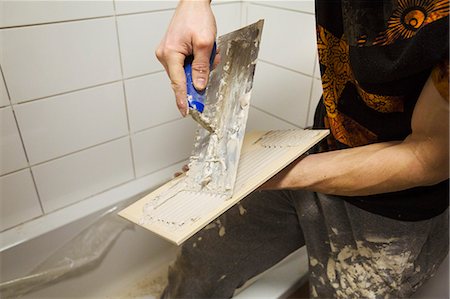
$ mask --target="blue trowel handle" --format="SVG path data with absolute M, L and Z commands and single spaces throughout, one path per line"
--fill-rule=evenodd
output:
M 189 108 L 194 109 L 202 113 L 204 109 L 205 97 L 205 90 L 199 92 L 195 88 L 193 83 L 192 72 L 192 63 L 194 58 L 192 54 L 186 58 L 184 64 L 184 70 L 186 75 L 187 95 L 188 104 Z M 210 69 L 212 69 L 213 63 L 216 53 L 216 44 L 214 41 L 212 52 L 210 58 Z

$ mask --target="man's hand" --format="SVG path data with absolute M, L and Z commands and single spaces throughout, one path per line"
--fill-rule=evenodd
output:
M 192 65 L 192 72 L 194 87 L 198 90 L 203 90 L 206 86 L 208 80 L 210 67 L 209 61 L 216 35 L 216 25 L 214 16 L 211 9 L 209 0 L 181 0 L 178 5 L 167 31 L 156 52 L 157 58 L 163 65 L 171 81 L 172 88 L 175 94 L 177 106 L 183 116 L 188 115 L 188 109 L 186 95 L 186 79 L 183 66 L 186 56 L 194 55 L 194 59 Z

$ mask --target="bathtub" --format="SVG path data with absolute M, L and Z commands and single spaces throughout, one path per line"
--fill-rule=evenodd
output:
M 75 220 L 67 224 L 5 249 L 1 253 L 1 281 L 3 282 L 26 276 L 32 270 L 43 261 L 54 256 L 57 250 L 81 234 L 99 225 L 99 219 L 105 219 L 109 216 L 118 228 L 111 233 L 106 231 L 107 235 L 114 235 L 113 239 L 107 239 L 110 244 L 101 255 L 92 257 L 95 261 L 83 267 L 26 294 L 23 298 L 147 298 L 156 298 L 164 286 L 168 265 L 176 257 L 177 247 L 146 230 L 131 224 L 116 215 L 119 207 L 117 203 L 86 216 Z M 306 250 L 301 248 L 270 269 L 248 283 L 233 297 L 239 299 L 262 298 L 288 298 L 293 291 L 306 281 L 308 264 Z M 448 257 L 435 277 L 428 282 L 413 298 L 448 298 Z M 132 202 L 141 196 L 135 196 L 125 201 Z M 69 262 L 63 264 L 62 268 L 73 265 Z M 103 240 L 99 237 L 94 240 Z M 100 230 L 100 234 L 105 231 Z

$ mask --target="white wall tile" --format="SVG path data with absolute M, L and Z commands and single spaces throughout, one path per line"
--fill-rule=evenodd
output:
M 23 168 L 27 166 L 27 162 L 19 134 L 13 114 L 11 107 L 8 107 L 0 109 L 0 156 L 0 175 L 17 170 Z
M 0 10 L 2 13 L 0 20 L 0 27 L 24 25 L 63 21 L 112 15 L 114 14 L 113 0 L 79 1 L 70 0 L 58 1 L 37 1 L 15 0 L 0 0 Z
M 175 104 L 175 98 L 170 85 L 170 80 L 165 72 L 145 76 L 127 80 L 125 82 L 128 110 L 131 131 L 134 132 L 172 120 L 182 117 L 181 116 Z
M 98 84 L 120 79 L 120 67 L 114 18 L 101 19 L 71 22 L 11 29 L 0 30 L 0 39 L 2 43 L 0 50 L 0 58 L 6 81 L 12 101 L 16 103 L 21 101 L 43 97 Z
M 155 56 L 155 51 L 160 41 L 164 35 L 173 13 L 173 11 L 165 11 L 161 12 L 149 13 L 134 15 L 121 16 L 117 19 L 123 66 L 124 76 L 128 77 L 156 71 L 164 69 Z
M 24 142 L 28 155 L 31 164 L 38 163 L 103 142 L 126 135 L 128 130 L 122 83 L 115 83 L 44 99 L 21 104 L 15 106 L 16 113 Z
M 315 78 L 319 78 L 320 79 L 321 77 L 320 66 L 318 58 L 318 55 L 316 55 L 315 64 L 316 64 L 314 72 L 314 76 Z
M 212 5 L 212 10 L 214 14 L 216 20 L 217 30 L 217 36 L 225 34 L 238 29 L 241 27 L 241 3 L 232 3 L 228 4 Z
M 317 51 L 316 49 L 315 26 L 315 19 L 313 15 L 274 8 L 260 6 L 252 4 L 248 6 L 248 24 L 261 19 L 265 19 L 260 51 L 259 58 L 286 67 L 312 76 L 315 56 Z
M 322 83 L 320 79 L 314 79 L 313 82 L 312 92 L 311 95 L 309 111 L 308 118 L 307 126 L 312 126 L 314 121 L 314 115 L 317 105 L 321 98 L 323 90 L 322 87 Z
M 116 0 L 115 4 L 116 6 L 116 10 L 117 14 L 124 14 L 131 13 L 146 12 L 165 9 L 173 9 L 177 7 L 178 1 L 172 0 L 154 1 L 156 0 L 150 1 L 140 1 L 120 0 Z
M 284 121 L 270 115 L 253 107 L 252 106 L 249 112 L 249 117 L 247 123 L 246 130 L 247 132 L 258 131 L 266 131 L 280 129 L 294 129 L 299 127 L 297 127 Z
M 142 132 L 135 134 L 132 138 L 135 165 L 137 178 L 154 171 L 158 170 L 189 157 L 191 153 L 194 140 L 194 135 L 197 124 L 189 117 L 184 119 L 179 120 Z
M 1 231 L 14 226 L 41 215 L 42 214 L 39 202 L 29 168 L 21 171 L 0 177 L 0 231 Z
M 305 126 L 307 118 L 309 97 L 310 97 L 310 90 L 313 79 L 304 75 L 272 65 L 259 61 L 256 68 L 254 87 L 252 94 L 252 104 L 261 109 L 297 125 L 301 127 Z
M 127 181 L 133 179 L 133 172 L 131 155 L 129 142 L 129 138 L 124 138 L 98 146 L 55 160 L 33 167 L 33 171 L 36 183 L 45 212 L 49 212 L 68 205 Z
M 289 0 L 291 1 L 275 0 L 269 1 L 265 0 L 267 1 L 251 1 L 251 2 L 260 4 L 273 6 L 287 9 L 310 13 L 315 13 L 314 8 L 314 0 Z
M 1 76 L 0 77 L 0 107 L 6 106 L 10 104 L 7 92 L 6 87 L 3 80 Z

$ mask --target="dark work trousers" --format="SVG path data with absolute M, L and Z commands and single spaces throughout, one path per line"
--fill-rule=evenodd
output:
M 300 247 L 306 245 L 309 258 L 309 272 L 310 296 L 324 298 L 399 298 L 411 296 L 426 280 L 432 276 L 448 253 L 449 240 L 448 229 L 448 211 L 430 220 L 411 222 L 395 220 L 364 211 L 336 197 L 305 191 L 255 191 L 184 243 L 174 264 L 170 266 L 168 284 L 161 298 L 232 298 L 235 289 L 243 285 L 246 281 L 269 268 Z

